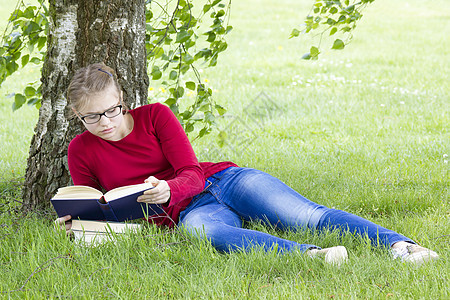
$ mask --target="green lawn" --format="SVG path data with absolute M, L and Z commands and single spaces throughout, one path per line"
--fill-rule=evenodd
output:
M 193 143 L 200 160 L 231 160 L 242 166 L 258 168 L 280 178 L 309 199 L 322 204 L 355 213 L 403 234 L 436 251 L 442 257 L 439 261 L 419 267 L 392 260 L 386 250 L 371 247 L 364 241 L 348 235 L 340 237 L 335 233 L 279 232 L 255 223 L 251 227 L 287 238 L 326 247 L 341 244 L 349 250 L 349 262 L 338 269 L 294 254 L 278 255 L 257 250 L 251 253 L 220 254 L 204 241 L 197 241 L 179 232 L 171 233 L 164 229 L 149 227 L 142 234 L 120 239 L 115 243 L 93 248 L 82 247 L 55 233 L 51 225 L 52 216 L 38 213 L 24 217 L 14 213 L 15 203 L 20 202 L 20 183 L 25 172 L 28 148 L 38 113 L 33 107 L 25 107 L 16 112 L 11 111 L 12 100 L 5 95 L 23 88 L 27 80 L 39 79 L 39 67 L 23 69 L 0 88 L 0 298 L 72 298 L 263 299 L 343 298 L 398 299 L 449 299 L 449 235 L 450 231 L 449 178 L 450 142 L 449 125 L 450 23 L 450 8 L 444 0 L 431 1 L 407 0 L 394 1 L 378 0 L 367 8 L 350 44 L 339 52 L 324 49 L 318 61 L 304 61 L 300 58 L 311 46 L 310 36 L 288 40 L 291 30 L 302 22 L 313 1 L 251 1 L 233 1 L 230 21 L 234 28 L 228 39 L 229 45 L 214 69 L 199 68 L 203 77 L 213 89 L 215 100 L 229 110 L 219 125 L 226 146 L 218 146 L 218 131 Z M 3 21 L 14 4 L 3 0 L 0 16 Z

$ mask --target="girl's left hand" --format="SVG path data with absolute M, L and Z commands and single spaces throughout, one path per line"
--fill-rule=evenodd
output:
M 155 188 L 145 191 L 137 200 L 138 202 L 142 202 L 150 204 L 163 204 L 169 201 L 170 197 L 170 188 L 168 184 L 165 180 L 159 180 L 151 175 L 150 177 L 145 180 L 146 183 L 150 182 Z

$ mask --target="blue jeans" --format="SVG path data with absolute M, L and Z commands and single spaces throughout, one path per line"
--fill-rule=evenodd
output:
M 189 232 L 200 237 L 205 236 L 213 245 L 216 249 L 226 252 L 241 250 L 247 251 L 254 247 L 261 247 L 267 250 L 275 249 L 280 252 L 297 250 L 303 252 L 311 248 L 321 248 L 310 244 L 302 244 L 257 231 L 243 228 L 243 221 L 259 220 L 282 229 L 297 230 L 301 228 L 318 229 L 338 229 L 362 236 L 367 236 L 375 246 L 381 244 L 389 247 L 398 241 L 413 241 L 395 232 L 382 227 L 355 215 L 343 211 L 328 208 L 310 201 L 276 178 L 268 174 L 258 170 L 247 168 L 230 167 L 213 175 L 207 179 L 204 191 L 195 197 L 185 210 L 180 215 L 179 224 L 185 227 Z

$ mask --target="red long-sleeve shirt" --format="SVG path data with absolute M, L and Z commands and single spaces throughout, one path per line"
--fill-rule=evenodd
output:
M 134 120 L 134 126 L 132 132 L 124 138 L 118 141 L 103 140 L 87 131 L 71 140 L 68 151 L 68 163 L 71 176 L 75 185 L 85 185 L 107 191 L 120 186 L 142 183 L 150 176 L 167 181 L 171 191 L 170 203 L 163 206 L 165 211 L 169 217 L 163 216 L 151 219 L 153 223 L 172 226 L 177 222 L 180 212 L 185 209 L 195 195 L 199 194 L 203 190 L 205 183 L 205 178 L 228 167 L 237 165 L 231 162 L 212 163 L 208 162 L 199 163 L 188 139 L 180 123 L 169 108 L 158 103 L 138 107 L 129 111 Z

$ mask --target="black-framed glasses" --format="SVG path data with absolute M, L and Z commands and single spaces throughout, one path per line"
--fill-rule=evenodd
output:
M 123 105 L 117 105 L 107 110 L 102 113 L 90 114 L 84 116 L 80 115 L 80 119 L 87 124 L 93 124 L 99 122 L 102 116 L 104 116 L 108 118 L 112 118 L 118 116 L 122 111 L 122 109 Z

